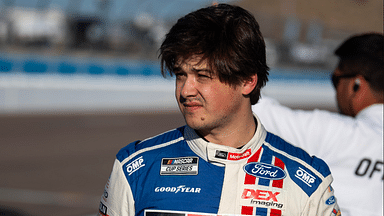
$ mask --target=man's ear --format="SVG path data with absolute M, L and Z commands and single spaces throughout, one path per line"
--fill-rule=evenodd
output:
M 256 74 L 254 74 L 243 82 L 242 86 L 243 90 L 242 88 L 242 94 L 245 95 L 249 95 L 255 88 L 257 84 L 258 78 Z

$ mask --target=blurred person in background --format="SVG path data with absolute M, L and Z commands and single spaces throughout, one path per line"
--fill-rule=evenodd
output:
M 340 207 L 343 215 L 349 216 L 372 215 L 383 216 L 383 181 L 384 177 L 383 156 L 383 112 L 384 70 L 384 35 L 380 33 L 366 33 L 353 36 L 340 45 L 335 51 L 335 55 L 339 57 L 339 63 L 332 75 L 332 81 L 336 91 L 339 114 L 321 110 L 306 111 L 302 110 L 294 110 L 281 105 L 275 100 L 264 96 L 257 105 L 253 106 L 253 110 L 260 118 L 266 129 L 290 142 L 298 145 L 310 153 L 320 157 L 328 163 L 334 176 L 334 186 Z
M 112 216 L 117 215 L 184 215 L 189 212 L 216 214 L 249 215 L 335 215 L 340 213 L 331 187 L 332 177 L 328 167 L 321 159 L 310 156 L 304 151 L 267 132 L 262 125 L 257 116 L 253 115 L 251 105 L 257 103 L 260 96 L 260 90 L 268 80 L 268 67 L 266 63 L 265 44 L 257 22 L 251 14 L 242 8 L 225 4 L 221 4 L 194 11 L 179 19 L 166 36 L 160 48 L 162 74 L 176 75 L 176 85 L 175 96 L 187 125 L 144 140 L 131 143 L 119 151 L 100 203 L 99 214 Z

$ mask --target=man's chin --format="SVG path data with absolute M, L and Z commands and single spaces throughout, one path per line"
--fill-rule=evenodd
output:
M 207 127 L 204 117 L 203 119 L 199 117 L 192 117 L 184 116 L 186 123 L 189 127 L 193 129 L 198 131 L 203 130 L 205 130 Z
M 200 123 L 195 121 L 189 120 L 185 119 L 187 120 L 185 120 L 187 125 L 191 128 L 195 130 L 200 130 L 204 128 L 204 126 Z

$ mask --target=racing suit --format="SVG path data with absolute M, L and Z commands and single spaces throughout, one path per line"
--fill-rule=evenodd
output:
M 332 184 L 334 186 L 336 195 L 339 199 L 338 203 L 344 216 L 383 216 L 383 182 L 384 178 L 383 155 L 383 104 L 374 104 L 360 111 L 355 118 L 323 110 L 315 110 L 311 111 L 301 110 L 293 110 L 287 107 L 281 105 L 275 100 L 271 98 L 263 96 L 259 102 L 251 108 L 258 115 L 266 129 L 271 132 L 321 158 L 328 164 L 333 174 L 334 180 Z
M 305 151 L 290 144 L 278 137 L 266 131 L 255 115 L 258 126 L 254 136 L 246 145 L 239 149 L 207 142 L 188 126 L 184 126 L 145 140 L 133 142 L 120 150 L 116 157 L 112 172 L 106 185 L 99 209 L 99 215 L 119 216 L 138 215 L 165 215 L 169 216 L 190 215 L 224 215 L 228 214 L 235 215 L 286 216 L 311 215 L 341 215 L 331 185 L 332 179 L 329 168 L 321 159 L 309 156 Z

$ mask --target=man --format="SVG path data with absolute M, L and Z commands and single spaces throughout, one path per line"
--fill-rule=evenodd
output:
M 331 186 L 332 178 L 328 166 L 320 159 L 309 156 L 306 152 L 287 143 L 278 137 L 266 132 L 259 120 L 252 112 L 251 105 L 258 101 L 261 89 L 267 81 L 267 70 L 264 41 L 257 22 L 250 13 L 239 7 L 222 4 L 197 10 L 183 17 L 171 28 L 160 48 L 163 76 L 169 73 L 176 76 L 176 98 L 187 125 L 142 141 L 133 142 L 119 152 L 100 204 L 100 215 L 204 215 L 228 214 L 237 215 L 338 215 L 338 206 Z
M 335 52 L 339 59 L 339 63 L 332 76 L 332 81 L 337 93 L 337 100 L 339 109 L 342 115 L 326 111 L 316 110 L 312 111 L 292 110 L 279 104 L 272 99 L 263 97 L 257 105 L 253 107 L 253 111 L 258 115 L 266 128 L 272 132 L 314 154 L 324 159 L 329 165 L 334 175 L 334 186 L 343 215 L 351 216 L 368 215 L 383 215 L 383 181 L 384 177 L 383 170 L 383 115 L 384 65 L 384 34 L 369 33 L 354 36 L 344 42 Z

